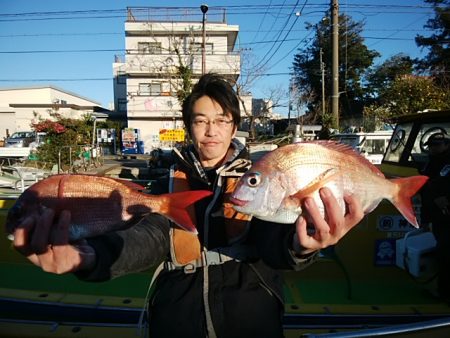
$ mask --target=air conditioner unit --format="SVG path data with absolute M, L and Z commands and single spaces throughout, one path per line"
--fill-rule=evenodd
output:
M 396 240 L 396 265 L 401 268 L 409 272 L 412 276 L 416 277 L 429 276 L 436 270 L 436 264 L 435 255 L 436 241 L 434 235 L 430 231 L 424 232 L 421 230 L 414 230 L 407 233 L 404 238 Z

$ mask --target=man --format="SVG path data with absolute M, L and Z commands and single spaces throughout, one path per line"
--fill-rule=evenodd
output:
M 318 250 L 334 244 L 363 218 L 362 206 L 351 196 L 345 196 L 348 213 L 343 214 L 330 190 L 322 188 L 321 195 L 326 211 L 326 222 L 312 198 L 305 198 L 303 209 L 309 213 L 315 232 L 308 235 L 306 220 L 301 216 L 295 224 L 277 224 L 266 222 L 235 212 L 227 199 L 238 179 L 250 166 L 245 148 L 234 136 L 240 121 L 239 101 L 231 86 L 217 75 L 207 74 L 200 79 L 183 105 L 183 119 L 193 143 L 181 151 L 176 151 L 176 164 L 172 167 L 168 181 L 160 190 L 176 191 L 206 189 L 213 191 L 213 195 L 198 202 L 190 212 L 196 223 L 198 236 L 180 229 L 162 216 L 155 214 L 148 215 L 131 228 L 90 239 L 81 243 L 68 244 L 67 233 L 70 216 L 66 211 L 55 221 L 53 210 L 47 210 L 41 215 L 24 220 L 22 227 L 16 230 L 14 244 L 28 259 L 46 271 L 56 273 L 74 272 L 81 280 L 102 281 L 128 273 L 144 270 L 162 263 L 149 306 L 150 337 L 283 337 L 282 320 L 283 308 L 282 284 L 278 269 L 301 269 L 313 261 Z M 49 230 L 52 226 L 57 228 L 56 241 L 59 245 L 49 245 Z M 40 231 L 31 232 L 39 225 Z
M 431 135 L 428 140 L 423 144 L 428 147 L 429 157 L 428 163 L 426 165 L 421 171 L 421 174 L 428 176 L 431 178 L 442 176 L 446 176 L 449 170 L 450 162 L 450 137 L 442 132 L 438 132 Z M 444 168 L 445 172 L 440 173 Z
M 422 202 L 421 223 L 426 224 L 431 223 L 432 231 L 435 237 L 437 244 L 437 252 L 438 274 L 437 287 L 438 297 L 439 297 L 450 304 L 450 206 L 449 202 L 450 198 L 450 138 L 442 132 L 431 135 L 425 144 L 428 148 L 429 154 L 429 159 L 427 164 L 421 172 L 421 174 L 431 177 L 421 190 Z

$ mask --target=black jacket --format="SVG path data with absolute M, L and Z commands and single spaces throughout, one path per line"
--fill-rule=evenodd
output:
M 252 246 L 257 249 L 258 256 L 244 261 L 231 261 L 198 269 L 192 273 L 186 273 L 182 270 L 167 271 L 163 270 L 157 278 L 149 309 L 150 337 L 211 337 L 215 335 L 219 337 L 282 337 L 282 317 L 284 309 L 282 283 L 282 279 L 278 270 L 289 269 L 301 269 L 313 261 L 316 254 L 306 259 L 296 259 L 289 249 L 294 231 L 294 225 L 276 224 L 253 218 L 249 231 L 241 244 Z M 96 251 L 98 259 L 96 268 L 88 273 L 77 274 L 81 279 L 102 281 L 129 273 L 144 270 L 157 265 L 162 261 L 170 259 L 170 222 L 162 216 L 153 213 L 128 229 L 88 240 Z M 200 166 L 193 148 L 189 148 L 177 160 L 178 168 L 186 172 L 192 189 L 217 189 L 216 170 L 205 170 Z M 209 200 L 205 199 L 196 204 L 199 237 L 202 244 L 208 243 L 208 250 L 227 245 L 223 232 L 222 224 L 215 219 L 208 233 L 208 240 L 205 240 L 202 218 Z M 246 150 L 239 142 L 233 141 L 234 152 L 227 164 L 246 156 Z
M 450 149 L 442 153 L 430 157 L 429 161 L 425 167 L 420 173 L 429 177 L 429 179 L 420 191 L 422 200 L 421 220 L 422 224 L 433 223 L 434 225 L 433 229 L 442 224 L 448 224 L 450 220 L 448 201 L 450 197 Z

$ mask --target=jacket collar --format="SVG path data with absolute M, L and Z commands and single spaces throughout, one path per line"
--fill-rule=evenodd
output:
M 198 154 L 193 145 L 192 144 L 181 150 L 174 148 L 174 152 L 176 156 L 176 161 L 179 166 L 183 169 L 187 170 L 192 176 L 196 176 L 202 180 L 208 183 L 208 179 L 204 169 L 200 162 Z M 238 139 L 234 138 L 231 142 L 230 147 L 233 150 L 228 152 L 228 157 L 224 163 L 218 168 L 217 167 L 217 172 L 219 172 L 225 168 L 229 167 L 232 162 L 239 158 L 248 159 L 248 153 L 245 147 Z

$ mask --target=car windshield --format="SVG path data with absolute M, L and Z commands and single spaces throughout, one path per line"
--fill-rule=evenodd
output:
M 33 137 L 33 133 L 31 132 L 16 132 L 12 134 L 10 138 L 12 139 L 25 138 Z
M 385 155 L 384 160 L 388 162 L 399 163 L 406 160 L 405 164 L 413 167 L 422 168 L 428 160 L 428 148 L 426 142 L 431 134 L 439 133 L 450 134 L 450 123 L 446 122 L 422 123 L 413 134 L 413 122 L 408 122 L 397 125 L 392 138 Z M 410 135 L 415 138 L 409 141 Z M 408 142 L 411 145 L 407 146 Z

